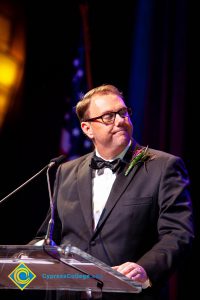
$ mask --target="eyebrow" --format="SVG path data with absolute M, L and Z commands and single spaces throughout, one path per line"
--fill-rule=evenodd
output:
M 122 109 L 127 108 L 126 106 L 119 108 L 116 110 L 108 110 L 103 113 L 100 114 L 102 115 L 110 113 L 114 113 L 117 112 Z

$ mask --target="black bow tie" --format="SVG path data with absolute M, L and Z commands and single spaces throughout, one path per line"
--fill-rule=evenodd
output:
M 91 167 L 93 169 L 101 169 L 106 167 L 111 169 L 113 173 L 117 171 L 117 170 L 120 166 L 122 161 L 121 160 L 120 158 L 116 159 L 113 161 L 108 161 L 104 160 L 101 158 L 95 155 L 94 155 L 91 160 L 90 168 Z

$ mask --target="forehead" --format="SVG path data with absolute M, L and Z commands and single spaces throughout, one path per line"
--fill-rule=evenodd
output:
M 89 112 L 95 112 L 100 113 L 108 111 L 116 111 L 120 109 L 121 108 L 126 106 L 123 100 L 120 96 L 112 94 L 108 94 L 106 95 L 97 95 L 93 96 L 90 106 L 89 110 L 91 111 Z

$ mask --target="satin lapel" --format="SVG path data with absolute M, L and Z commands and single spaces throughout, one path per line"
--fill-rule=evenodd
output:
M 92 237 L 93 240 L 97 235 L 101 229 L 112 210 L 116 204 L 119 200 L 121 196 L 124 192 L 126 188 L 129 184 L 140 167 L 141 165 L 139 164 L 135 166 L 127 176 L 124 175 L 124 170 L 118 175 L 114 183 L 110 194 L 108 198 L 107 202 L 103 211 L 101 217 L 94 233 Z
M 78 188 L 78 192 L 81 206 L 85 220 L 86 223 L 92 235 L 93 229 L 93 223 L 92 202 L 92 171 L 89 165 L 93 154 L 90 154 L 86 159 L 80 166 L 78 170 L 77 184 Z

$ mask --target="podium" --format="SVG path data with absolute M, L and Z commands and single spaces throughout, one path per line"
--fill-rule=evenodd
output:
M 69 245 L 64 247 L 44 245 L 45 246 L 25 245 L 0 245 L 0 289 L 36 290 L 64 290 L 76 292 L 86 292 L 88 299 L 92 299 L 92 293 L 98 293 L 102 294 L 103 292 L 110 293 L 140 293 L 142 289 L 140 284 L 135 282 L 118 272 L 114 270 L 109 266 L 85 252 L 76 247 Z

